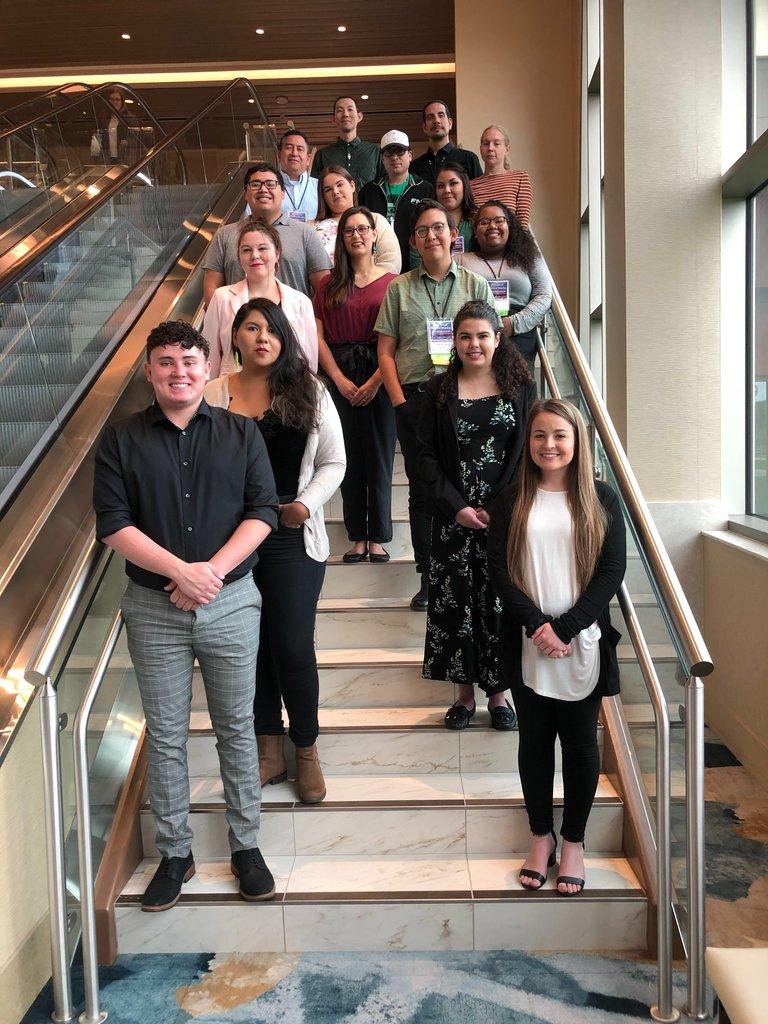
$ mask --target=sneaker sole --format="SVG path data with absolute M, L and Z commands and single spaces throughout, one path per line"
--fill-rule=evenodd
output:
M 152 913 L 157 912 L 164 912 L 174 907 L 178 902 L 182 893 L 180 891 L 176 898 L 170 902 L 166 904 L 158 906 L 145 906 L 143 903 L 140 908 L 142 912 L 148 912 Z M 196 871 L 194 863 L 187 872 L 182 881 L 182 885 L 188 881 L 195 875 Z

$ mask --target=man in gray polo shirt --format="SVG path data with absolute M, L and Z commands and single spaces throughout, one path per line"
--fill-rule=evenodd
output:
M 285 192 L 282 178 L 277 168 L 268 163 L 258 163 L 247 169 L 244 182 L 245 196 L 253 216 L 273 225 L 280 236 L 283 251 L 275 274 L 281 282 L 308 295 L 331 269 L 331 262 L 317 233 L 304 223 L 293 220 L 280 212 Z M 240 264 L 238 249 L 239 234 L 248 217 L 240 221 L 222 226 L 211 241 L 203 261 L 204 276 L 204 295 L 206 308 L 216 288 L 243 280 L 245 276 Z

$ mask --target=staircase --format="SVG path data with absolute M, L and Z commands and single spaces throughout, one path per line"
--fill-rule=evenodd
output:
M 407 609 L 417 582 L 407 523 L 407 485 L 398 454 L 393 489 L 394 536 L 387 565 L 344 565 L 340 554 L 349 546 L 342 523 L 340 494 L 325 507 L 332 550 L 319 607 L 316 637 L 320 675 L 320 753 L 329 792 L 324 803 L 310 808 L 297 803 L 292 782 L 265 788 L 260 845 L 276 878 L 278 897 L 269 904 L 247 905 L 240 900 L 230 871 L 222 791 L 213 736 L 200 684 L 195 691 L 188 749 L 197 876 L 185 885 L 179 905 L 167 914 L 143 914 L 138 902 L 158 862 L 149 807 L 142 810 L 144 857 L 115 907 L 119 952 L 253 952 L 323 950 L 485 950 L 490 949 L 645 950 L 647 899 L 623 852 L 624 805 L 606 776 L 602 776 L 587 833 L 587 889 L 575 900 L 557 896 L 552 877 L 543 893 L 531 893 L 517 884 L 517 873 L 526 854 L 529 835 L 517 766 L 517 734 L 492 731 L 486 711 L 480 709 L 468 731 L 445 731 L 441 719 L 454 694 L 451 685 L 420 678 L 425 616 Z M 641 685 L 630 648 L 620 648 L 628 694 Z M 561 803 L 562 782 L 555 783 Z

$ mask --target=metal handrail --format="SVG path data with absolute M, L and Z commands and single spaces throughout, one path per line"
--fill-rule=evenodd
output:
M 642 550 L 647 558 L 652 577 L 657 587 L 681 657 L 685 664 L 686 675 L 700 677 L 710 674 L 714 667 L 709 652 L 641 491 L 583 352 L 558 290 L 553 286 L 552 310 L 566 350 L 583 396 L 599 434 L 619 488 L 638 536 Z
M 74 231 L 98 209 L 110 200 L 123 189 L 127 182 L 134 178 L 164 151 L 175 145 L 180 138 L 219 104 L 221 100 L 238 86 L 246 86 L 258 102 L 258 96 L 249 79 L 241 77 L 231 82 L 193 117 L 151 149 L 121 177 L 107 186 L 96 196 L 92 199 L 87 208 L 54 230 L 16 260 L 0 279 L 0 292 L 11 286 L 24 276 L 29 267 L 36 263 L 62 240 Z
M 115 82 L 104 84 L 95 88 L 90 89 L 86 96 L 80 95 L 76 98 L 52 111 L 39 114 L 25 121 L 0 131 L 0 141 L 33 127 L 39 122 L 51 117 L 56 116 L 80 105 L 84 102 L 115 88 L 119 88 L 129 92 L 138 100 L 137 94 L 129 87 Z M 129 126 L 123 116 L 112 108 L 114 114 L 120 118 L 128 129 Z
M 99 989 L 92 847 L 88 754 L 88 726 L 91 712 L 119 637 L 123 622 L 122 615 L 119 609 L 112 620 L 75 718 L 73 734 L 77 825 L 82 939 L 83 974 L 85 995 L 85 1009 L 79 1018 L 80 1024 L 100 1024 L 107 1019 L 107 1013 L 99 1009 Z
M 63 93 L 67 90 L 79 85 L 88 93 L 93 90 L 93 86 L 83 82 L 73 81 L 50 89 L 42 93 L 33 96 L 0 111 L 0 118 L 8 119 L 8 115 L 13 111 L 25 106 L 29 105 L 36 101 L 52 97 L 58 93 Z M 83 99 L 83 93 L 81 93 L 79 98 Z
M 657 905 L 657 1003 L 651 1009 L 651 1018 L 664 1024 L 674 1024 L 681 1016 L 672 1003 L 672 917 L 671 824 L 670 793 L 671 789 L 670 732 L 669 709 L 650 652 L 641 628 L 626 584 L 622 582 L 617 596 L 653 710 L 656 736 L 656 883 Z M 561 394 L 540 334 L 536 332 L 539 359 L 549 390 L 554 397 L 560 398 Z

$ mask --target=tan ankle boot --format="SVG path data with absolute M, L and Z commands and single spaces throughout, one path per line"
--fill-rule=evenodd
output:
M 262 786 L 280 783 L 287 779 L 287 768 L 284 753 L 284 735 L 257 735 L 260 781 Z
M 296 747 L 297 784 L 300 802 L 307 804 L 315 804 L 321 802 L 327 794 L 322 770 L 319 762 L 316 743 L 309 747 Z

